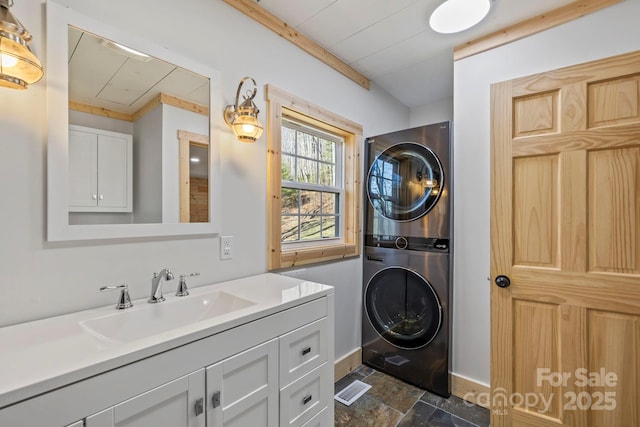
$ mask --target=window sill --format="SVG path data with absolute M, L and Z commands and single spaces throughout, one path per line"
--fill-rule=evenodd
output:
M 359 251 L 357 245 L 349 244 L 334 244 L 309 247 L 304 248 L 300 247 L 295 249 L 281 250 L 280 265 L 276 268 L 284 268 L 341 259 L 359 256 Z

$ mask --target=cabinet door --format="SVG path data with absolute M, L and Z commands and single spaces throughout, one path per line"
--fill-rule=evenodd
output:
M 207 427 L 274 427 L 278 425 L 278 340 L 274 339 L 224 360 L 207 368 L 206 376 L 207 394 Z
M 130 160 L 130 146 L 125 136 L 104 135 L 100 134 L 97 136 L 98 146 L 98 150 L 97 157 L 98 161 L 97 174 L 97 180 L 98 206 L 105 208 L 127 208 L 131 192 L 129 183 L 131 170 L 129 166 Z
M 204 400 L 204 370 L 199 370 L 189 375 L 170 382 L 119 404 L 99 413 L 86 418 L 85 427 L 156 427 L 160 426 L 183 427 L 205 427 Z
M 69 129 L 69 205 L 70 209 L 86 207 L 97 207 L 97 201 L 97 134 L 73 129 Z

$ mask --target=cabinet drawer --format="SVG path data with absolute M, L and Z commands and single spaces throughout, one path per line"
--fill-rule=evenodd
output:
M 323 318 L 317 321 L 290 332 L 280 337 L 280 384 L 285 385 L 289 384 L 316 368 L 327 361 L 327 319 Z
M 332 394 L 329 388 L 332 387 L 328 370 L 328 364 L 324 363 L 319 367 L 309 373 L 291 384 L 283 388 L 280 393 L 280 426 L 301 427 L 318 413 L 319 411 L 327 406 L 329 398 Z
M 303 427 L 325 427 L 334 425 L 334 421 L 329 419 L 330 412 L 328 408 L 329 407 L 325 407 L 310 420 L 303 425 Z

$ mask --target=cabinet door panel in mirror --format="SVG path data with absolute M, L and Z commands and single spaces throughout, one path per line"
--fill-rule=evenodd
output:
M 209 78 L 73 26 L 68 26 L 68 73 L 69 125 L 96 129 L 98 134 L 102 131 L 130 134 L 133 146 L 130 170 L 111 156 L 109 168 L 99 168 L 104 161 L 99 154 L 97 160 L 88 158 L 87 147 L 79 148 L 77 142 L 69 145 L 69 225 L 104 224 L 133 224 L 199 222 L 209 222 L 209 156 L 209 112 L 210 82 Z M 100 188 L 120 186 L 120 174 L 132 174 L 132 183 L 129 191 L 133 199 L 128 209 L 115 210 L 108 202 L 100 200 Z M 83 181 L 82 188 L 91 185 L 98 189 L 84 189 L 90 197 L 97 196 L 97 203 L 90 209 L 78 209 L 75 201 L 79 172 L 87 178 L 86 168 L 97 169 L 97 183 Z M 191 155 L 181 151 L 181 133 L 199 135 L 191 144 L 198 152 Z M 184 162 L 196 175 L 184 174 Z M 107 175 L 106 170 L 118 171 Z

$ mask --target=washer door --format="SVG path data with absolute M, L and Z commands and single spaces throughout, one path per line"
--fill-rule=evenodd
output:
M 380 214 L 389 219 L 396 221 L 410 221 L 421 217 L 430 211 L 436 204 L 440 196 L 444 182 L 444 176 L 441 163 L 435 154 L 429 148 L 416 143 L 405 142 L 389 147 L 376 157 L 369 169 L 367 181 L 367 192 L 370 203 Z
M 405 349 L 416 349 L 427 345 L 434 339 L 440 329 L 442 318 L 442 308 L 435 291 L 425 278 L 410 269 L 399 267 L 389 267 L 378 272 L 373 276 L 367 285 L 364 303 L 367 317 L 371 324 L 381 337 L 394 346 Z

